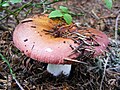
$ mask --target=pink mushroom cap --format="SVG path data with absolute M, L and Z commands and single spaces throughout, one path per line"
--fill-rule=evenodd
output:
M 71 53 L 73 50 L 71 47 L 71 46 L 74 47 L 80 46 L 72 40 L 73 39 L 59 37 L 55 37 L 51 35 L 46 33 L 44 30 L 50 30 L 56 26 L 57 25 L 61 23 L 61 21 L 59 20 L 54 20 L 50 19 L 46 16 L 45 15 L 41 15 L 39 16 L 35 16 L 31 18 L 28 18 L 24 20 L 18 25 L 16 27 L 14 31 L 13 36 L 14 45 L 22 52 L 29 57 L 38 61 L 47 63 L 56 64 L 62 64 L 69 63 L 64 61 L 65 58 L 69 58 L 74 59 L 78 57 L 80 53 L 71 54 Z M 98 30 L 91 28 L 86 28 L 88 29 L 78 32 L 82 34 L 83 34 L 83 31 L 85 34 L 94 33 L 92 34 L 96 35 L 95 40 L 98 42 L 99 46 L 94 46 L 93 50 L 95 51 L 93 57 L 95 57 L 103 53 L 103 52 L 106 48 L 108 45 L 109 41 L 107 36 L 102 32 Z M 88 32 L 90 33 L 87 33 Z M 89 49 L 89 46 L 88 47 Z

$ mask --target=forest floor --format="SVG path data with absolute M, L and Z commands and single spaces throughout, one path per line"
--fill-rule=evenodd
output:
M 69 0 L 63 1 L 65 0 L 59 0 L 55 2 L 52 2 L 56 0 L 46 0 L 43 4 L 42 2 L 41 4 L 39 0 L 32 0 L 34 1 L 27 0 L 23 0 L 23 2 L 16 4 L 12 4 L 8 7 L 4 8 L 0 8 L 0 90 L 21 90 L 19 89 L 28 90 L 120 90 L 120 1 L 118 0 L 114 0 L 112 9 L 110 9 L 106 8 L 105 3 L 101 0 Z M 72 12 L 76 15 L 73 16 L 73 22 L 78 24 L 81 26 L 90 27 L 95 28 L 103 32 L 109 37 L 110 43 L 108 47 L 108 50 L 106 50 L 106 54 L 100 56 L 94 59 L 85 60 L 84 62 L 89 63 L 86 65 L 80 63 L 76 63 L 72 65 L 72 69 L 71 73 L 69 77 L 66 77 L 63 75 L 56 77 L 47 72 L 46 68 L 47 64 L 45 63 L 39 62 L 27 57 L 17 49 L 14 45 L 12 38 L 14 29 L 19 22 L 20 21 L 28 17 L 32 16 L 36 14 L 44 13 L 48 13 L 51 11 L 47 9 L 53 8 L 57 9 L 60 5 L 65 6 Z

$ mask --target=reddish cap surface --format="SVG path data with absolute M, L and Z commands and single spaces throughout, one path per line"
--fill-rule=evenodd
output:
M 23 20 L 15 29 L 14 33 L 13 34 L 13 40 L 15 45 L 20 51 L 24 52 L 24 54 L 33 59 L 43 62 L 54 64 L 61 64 L 65 63 L 64 60 L 64 58 L 77 58 L 79 55 L 79 53 L 76 53 L 71 55 L 72 49 L 70 46 L 75 47 L 80 46 L 72 40 L 70 39 L 59 37 L 55 37 L 51 35 L 46 33 L 44 30 L 50 30 L 54 27 L 60 23 L 61 23 L 61 21 L 49 19 L 47 16 L 42 16 L 42 15 L 40 16 L 34 16 L 34 17 Z M 97 30 L 91 28 L 83 31 L 87 34 L 94 33 L 96 35 L 95 39 L 99 44 L 99 46 L 95 46 L 94 50 L 95 50 L 94 56 L 101 54 L 105 49 L 108 44 L 109 41 L 106 35 L 103 33 Z M 84 32 L 82 31 L 78 32 L 82 34 Z M 91 33 L 86 33 L 89 32 Z

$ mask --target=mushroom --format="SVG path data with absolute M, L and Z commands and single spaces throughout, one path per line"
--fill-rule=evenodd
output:
M 89 53 L 92 51 L 95 52 L 91 55 L 94 57 L 103 53 L 103 52 L 106 48 L 109 42 L 109 41 L 106 35 L 102 32 L 92 28 L 88 28 L 84 30 L 79 30 L 79 28 L 73 24 L 71 25 L 66 25 L 64 21 L 55 19 L 55 20 L 47 18 L 49 17 L 45 15 L 37 15 L 30 18 L 28 18 L 22 21 L 16 27 L 13 33 L 13 41 L 15 46 L 22 52 L 29 57 L 38 61 L 48 63 L 47 69 L 48 71 L 49 72 L 55 76 L 57 76 L 62 73 L 68 76 L 70 73 L 71 68 L 71 64 L 74 62 L 69 60 L 68 61 L 64 59 L 68 58 L 72 60 L 76 59 L 78 57 L 83 54 L 83 52 L 84 50 L 84 54 Z M 80 46 L 82 42 L 84 42 L 82 46 L 83 47 L 80 47 Z M 55 29 L 60 29 L 55 31 L 54 32 Z M 84 48 L 83 50 L 79 49 L 81 48 Z M 100 45 L 95 45 L 96 43 Z M 80 38 L 75 38 L 78 37 Z

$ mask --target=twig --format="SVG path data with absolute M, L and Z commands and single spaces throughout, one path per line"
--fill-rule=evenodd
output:
M 105 72 L 107 67 L 108 59 L 109 61 L 109 56 L 108 54 L 106 59 L 103 60 L 105 61 L 104 65 L 104 69 L 103 74 L 100 85 L 100 90 L 102 90 L 102 86 L 104 78 L 106 73 Z
M 100 19 L 94 11 L 93 9 L 92 11 L 91 11 L 93 15 L 94 15 L 97 20 L 99 20 Z
M 87 63 L 80 61 L 73 59 L 68 58 L 64 58 L 65 61 L 76 62 L 76 63 L 87 64 Z
M 23 88 L 15 77 L 13 77 L 13 78 L 21 90 L 25 90 Z
M 8 75 L 7 84 L 7 89 L 10 90 L 11 90 L 12 82 L 12 75 L 10 75 L 12 74 Z
M 42 7 L 43 5 L 43 13 L 42 14 L 46 13 L 47 9 L 46 11 L 46 7 L 45 2 L 48 0 L 43 0 L 45 1 L 41 0 L 43 3 Z
M 120 15 L 119 13 L 116 19 L 115 26 L 115 40 L 117 43 L 117 39 L 118 35 L 117 36 L 118 30 L 118 22 Z

